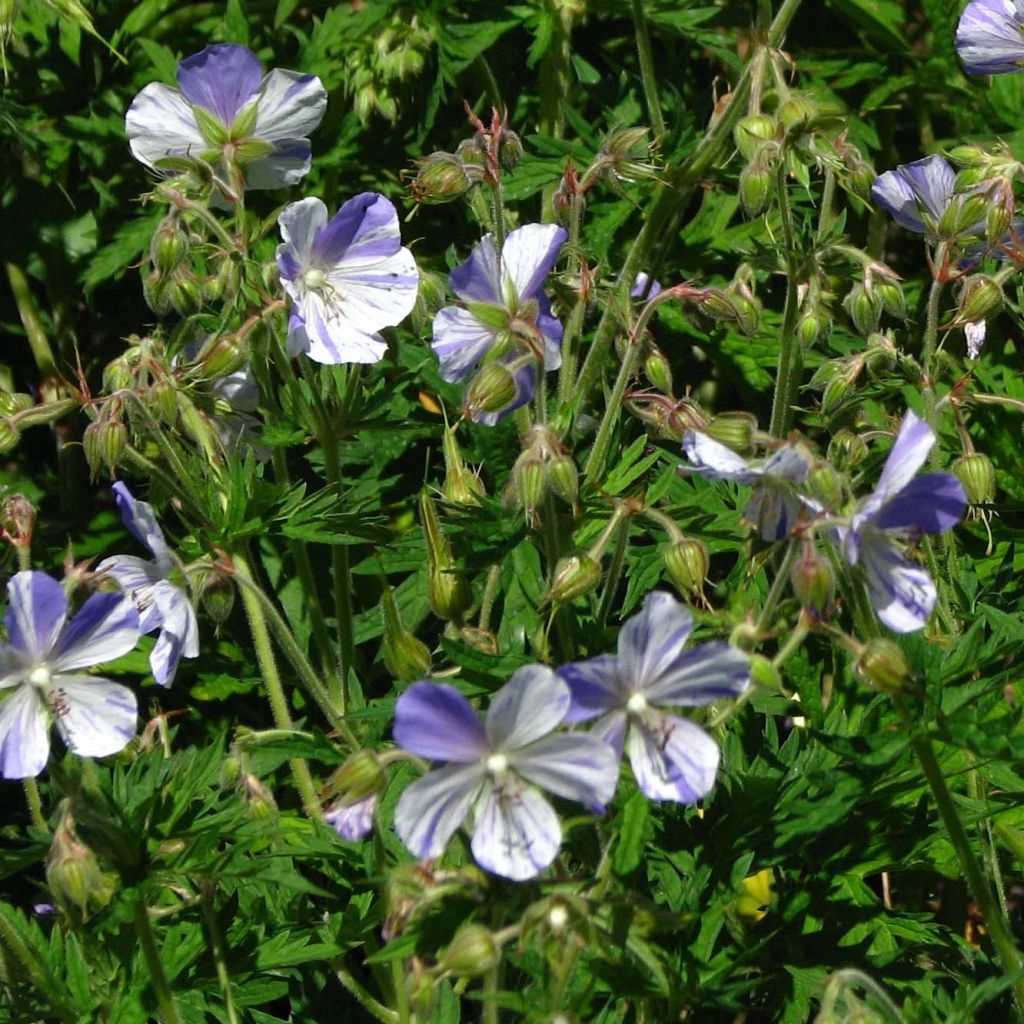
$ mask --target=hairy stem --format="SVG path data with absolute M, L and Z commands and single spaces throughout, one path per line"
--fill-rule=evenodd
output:
M 149 917 L 149 913 L 144 900 L 140 898 L 135 904 L 134 923 L 144 958 L 147 964 L 163 1024 L 184 1024 L 184 1020 L 179 1011 L 163 966 L 158 947 Z
M 641 77 L 648 114 L 655 137 L 660 140 L 665 134 L 666 127 L 660 107 L 650 39 L 643 7 L 643 0 L 631 0 L 631 4 Z
M 799 342 L 795 331 L 799 306 L 797 273 L 798 269 L 787 187 L 786 165 L 784 160 L 779 164 L 777 189 L 779 210 L 783 231 L 787 284 L 782 326 L 779 338 L 779 351 L 770 425 L 770 432 L 774 437 L 783 438 L 789 430 L 792 406 L 795 401 L 802 363 Z

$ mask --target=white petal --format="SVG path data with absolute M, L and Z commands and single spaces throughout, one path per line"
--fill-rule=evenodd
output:
M 407 786 L 400 797 L 395 810 L 395 829 L 400 839 L 413 854 L 421 858 L 440 856 L 452 835 L 465 818 L 478 794 L 484 778 L 484 770 L 481 763 L 457 764 L 434 770 Z
M 274 189 L 281 188 L 299 183 L 311 171 L 312 161 L 312 153 L 310 143 L 304 139 L 280 141 L 273 153 L 245 164 L 244 173 L 246 187 L 251 190 Z
M 720 755 L 718 745 L 703 729 L 686 719 L 661 713 L 652 713 L 642 722 L 632 721 L 627 740 L 627 749 L 638 786 L 650 799 L 661 801 L 694 802 L 707 794 L 714 782 Z
M 69 749 L 82 756 L 97 757 L 107 756 L 122 750 L 135 736 L 137 716 L 136 697 L 127 687 L 106 679 L 83 675 L 60 675 L 53 678 L 49 699 L 58 730 Z
M 139 617 L 134 604 L 122 593 L 98 593 L 92 595 L 63 630 L 52 656 L 50 670 L 55 673 L 96 665 L 116 659 L 132 650 L 139 639 Z
M 105 559 L 96 567 L 96 572 L 114 579 L 128 598 L 133 602 L 139 615 L 139 633 L 146 634 L 160 627 L 161 615 L 154 599 L 154 587 L 165 578 L 154 563 L 135 556 L 118 555 Z
M 14 575 L 7 584 L 8 608 L 5 619 L 10 645 L 33 665 L 47 660 L 65 623 L 67 608 L 67 599 L 61 584 L 45 573 L 36 571 L 22 571 Z
M 431 346 L 439 358 L 443 380 L 456 383 L 466 378 L 498 340 L 498 332 L 480 321 L 467 310 L 454 306 L 447 306 L 438 312 L 433 322 L 433 340 Z
M 501 254 L 502 270 L 511 281 L 518 299 L 524 301 L 534 297 L 542 288 L 568 235 L 565 229 L 555 224 L 535 224 L 526 224 L 510 232 L 505 241 Z
M 707 435 L 693 430 L 688 430 L 684 436 L 683 447 L 685 453 L 698 472 L 712 480 L 727 480 L 740 482 L 748 485 L 754 483 L 760 475 L 759 471 L 754 469 L 742 458 L 730 449 Z
M 562 834 L 559 819 L 551 806 L 537 790 L 510 777 L 502 787 L 488 788 L 482 795 L 476 809 L 472 845 L 473 855 L 479 864 L 493 873 L 514 880 L 524 880 L 535 876 L 551 864 L 557 854 Z
M 488 709 L 485 726 L 491 750 L 515 751 L 550 733 L 564 720 L 571 701 L 569 687 L 550 669 L 540 664 L 522 666 L 494 696 Z
M 136 96 L 127 113 L 125 127 L 133 155 L 141 162 L 154 169 L 157 161 L 172 156 L 200 156 L 211 148 L 200 132 L 191 108 L 178 90 L 159 83 L 150 83 Z
M 279 266 L 284 258 L 292 260 L 297 264 L 299 273 L 309 265 L 309 260 L 316 232 L 328 222 L 327 206 L 317 197 L 308 197 L 287 205 L 278 216 L 278 223 L 283 241 L 276 249 Z M 293 298 L 297 297 L 294 293 L 290 292 Z
M 323 117 L 327 103 L 327 93 L 320 79 L 316 76 L 275 68 L 265 76 L 256 94 L 257 114 L 253 137 L 272 142 L 303 139 L 318 126 Z
M 404 247 L 388 258 L 371 260 L 344 260 L 328 274 L 328 286 L 336 290 L 333 298 L 335 306 L 353 326 L 369 335 L 385 327 L 398 325 L 412 310 L 418 295 L 419 281 L 418 268 L 410 251 Z
M 902 490 L 924 464 L 936 439 L 931 427 L 911 410 L 907 410 L 876 487 L 873 498 L 883 498 L 890 497 Z
M 375 363 L 384 357 L 388 346 L 378 335 L 366 333 L 354 325 L 334 307 L 324 302 L 318 294 L 308 293 L 303 300 L 301 308 L 301 331 L 293 330 L 294 325 L 290 321 L 289 348 L 302 343 L 303 336 L 308 343 L 305 349 L 298 348 L 315 361 L 331 365 L 343 363 Z
M 46 708 L 37 690 L 25 684 L 0 703 L 0 776 L 12 779 L 35 777 L 45 769 L 49 751 L 48 723 Z
M 564 798 L 577 801 L 592 809 L 602 808 L 610 802 L 617 786 L 619 771 L 619 757 L 610 745 L 592 734 L 578 733 L 559 733 L 549 735 L 520 750 L 510 761 L 512 768 L 525 778 L 544 789 Z
M 658 681 L 680 655 L 693 627 L 693 621 L 690 612 L 668 592 L 654 591 L 647 596 L 640 612 L 630 618 L 621 629 L 618 638 L 619 672 L 625 692 L 643 690 Z
M 899 549 L 885 534 L 866 526 L 859 535 L 859 557 L 866 576 L 870 600 L 879 618 L 888 628 L 898 633 L 913 632 L 924 628 L 937 600 L 935 585 L 927 571 L 903 556 Z

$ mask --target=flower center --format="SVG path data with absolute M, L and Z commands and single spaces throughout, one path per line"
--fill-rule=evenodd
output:
M 35 687 L 44 688 L 49 686 L 51 679 L 50 669 L 44 665 L 39 665 L 31 670 L 28 676 L 28 682 Z
M 508 769 L 508 760 L 505 754 L 498 753 L 490 756 L 486 759 L 485 764 L 486 769 L 490 774 L 496 778 L 500 778 Z
M 626 708 L 629 713 L 635 715 L 641 715 L 647 710 L 649 705 L 645 696 L 639 692 L 634 692 L 629 697 L 626 704 Z
M 311 267 L 304 272 L 302 276 L 302 283 L 308 290 L 315 291 L 321 289 L 327 282 L 327 275 L 320 269 L 315 267 Z

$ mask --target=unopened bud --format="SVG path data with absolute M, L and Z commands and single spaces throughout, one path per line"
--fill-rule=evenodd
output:
M 26 393 L 0 391 L 0 416 L 14 416 L 34 407 L 36 403 L 33 397 Z
M 857 282 L 844 299 L 843 304 L 856 328 L 860 333 L 866 336 L 877 329 L 882 309 L 881 298 L 873 288 L 869 288 L 862 282 Z
M 966 166 L 973 166 L 981 164 L 987 161 L 988 154 L 981 147 L 971 144 L 961 144 L 950 149 L 947 154 L 950 160 L 959 165 Z
M 1002 308 L 1004 299 L 1002 289 L 998 283 L 987 275 L 977 274 L 966 279 L 963 283 L 959 298 L 957 319 L 965 323 L 986 320 Z
M 235 587 L 229 579 L 219 574 L 212 574 L 205 582 L 201 592 L 201 600 L 204 608 L 217 626 L 223 625 L 229 618 L 233 609 L 235 600 Z
M 87 462 L 94 477 L 98 474 L 101 468 L 106 468 L 108 472 L 113 473 L 127 444 L 127 429 L 120 420 L 102 418 L 91 423 L 85 429 L 83 435 L 83 447 Z
M 168 279 L 166 295 L 171 307 L 181 316 L 186 316 L 198 311 L 201 306 L 203 298 L 201 286 L 195 276 L 189 271 L 180 267 Z
M 835 588 L 835 574 L 829 561 L 822 558 L 812 543 L 807 543 L 801 554 L 793 563 L 790 573 L 790 581 L 795 595 L 804 607 L 819 617 L 826 611 L 834 598 Z
M 778 115 L 781 122 L 788 129 L 802 130 L 821 113 L 817 105 L 806 96 L 801 94 L 792 94 L 779 108 Z
M 518 134 L 506 128 L 502 134 L 498 156 L 500 165 L 505 172 L 512 172 L 521 162 L 523 154 L 523 148 L 521 140 Z
M 811 348 L 820 339 L 826 338 L 831 326 L 829 318 L 816 310 L 811 309 L 803 313 L 797 324 L 797 333 L 802 346 L 805 350 Z
M 425 490 L 420 496 L 420 510 L 427 550 L 427 587 L 428 599 L 434 612 L 442 619 L 460 622 L 463 614 L 472 602 L 472 594 L 468 583 L 457 569 L 450 543 L 442 532 L 435 504 Z
M 987 194 L 975 193 L 960 197 L 949 205 L 940 218 L 938 226 L 938 233 L 944 237 L 952 237 L 967 233 L 975 234 L 980 225 L 985 223 L 991 201 Z
M 517 459 L 513 470 L 513 474 L 516 497 L 526 512 L 528 519 L 535 517 L 542 504 L 548 489 L 548 463 L 528 450 Z
M 764 114 L 747 115 L 739 121 L 733 131 L 733 140 L 743 157 L 749 161 L 753 158 L 755 153 L 763 142 L 775 139 L 777 129 L 777 124 L 771 116 Z
M 211 379 L 218 379 L 234 373 L 248 365 L 251 354 L 248 346 L 235 335 L 229 335 L 220 339 L 202 358 L 201 369 L 204 376 Z
M 20 438 L 20 432 L 13 422 L 6 418 L 0 418 L 0 455 L 11 450 L 17 445 Z
M 751 414 L 740 412 L 730 412 L 715 416 L 703 429 L 706 434 L 740 454 L 745 454 L 751 450 L 754 433 L 757 428 L 757 421 Z
M 385 666 L 394 678 L 407 682 L 422 678 L 430 673 L 432 659 L 429 648 L 407 628 L 402 618 L 393 588 L 386 587 L 381 598 L 381 605 L 384 630 L 381 648 L 381 656 Z
M 893 694 L 901 693 L 911 676 L 911 669 L 904 653 L 897 643 L 886 638 L 874 638 L 866 643 L 860 653 L 855 664 L 855 669 L 859 676 L 872 687 L 881 691 Z
M 890 315 L 899 319 L 906 319 L 907 313 L 907 306 L 902 287 L 894 281 L 881 281 L 874 286 L 881 301 L 883 309 Z
M 247 772 L 242 775 L 240 782 L 241 791 L 249 812 L 254 819 L 261 820 L 276 818 L 278 811 L 276 802 L 270 790 L 256 775 Z
M 132 364 L 126 356 L 121 356 L 111 361 L 104 370 L 102 379 L 104 391 L 109 394 L 120 390 L 132 388 L 135 383 L 135 373 Z
M 36 509 L 26 497 L 20 494 L 14 494 L 4 499 L 0 506 L 0 529 L 9 542 L 16 547 L 27 548 L 31 546 L 36 516 Z
M 484 926 L 476 924 L 467 924 L 458 931 L 440 959 L 439 966 L 443 972 L 458 978 L 472 978 L 481 976 L 496 966 L 500 959 L 500 950 L 492 932 Z
M 842 476 L 837 472 L 831 464 L 825 461 L 817 461 L 809 471 L 805 484 L 808 494 L 817 500 L 829 511 L 836 511 L 842 507 L 844 500 L 844 485 Z
M 442 488 L 442 492 L 446 501 L 456 505 L 480 505 L 479 497 L 486 492 L 478 474 L 470 470 L 465 463 L 454 428 L 447 428 L 442 437 L 446 471 Z
M 954 462 L 952 469 L 963 485 L 968 501 L 973 505 L 986 504 L 992 502 L 995 496 L 995 474 L 993 465 L 988 456 L 980 452 L 971 452 L 963 455 Z
M 438 151 L 418 160 L 418 170 L 410 185 L 413 198 L 418 202 L 429 204 L 443 204 L 457 199 L 469 191 L 473 184 L 462 161 L 455 155 Z
M 652 346 L 651 350 L 644 361 L 644 371 L 651 384 L 660 391 L 668 395 L 673 394 L 673 382 L 671 370 L 668 360 L 660 350 Z
M 553 457 L 548 467 L 548 483 L 554 493 L 569 505 L 575 506 L 579 495 L 579 487 L 578 472 L 575 462 L 569 454 L 558 454 Z
M 995 202 L 990 205 L 986 217 L 986 240 L 993 245 L 998 245 L 1010 231 L 1012 222 L 1012 211 L 1008 205 L 1002 202 Z
M 151 310 L 156 314 L 161 316 L 170 312 L 172 306 L 169 288 L 169 278 L 160 271 L 154 270 L 143 277 L 143 293 L 144 299 Z
M 335 770 L 324 785 L 324 799 L 337 799 L 346 804 L 355 803 L 383 790 L 387 782 L 387 775 L 378 755 L 370 749 L 361 749 L 353 752 L 339 768 Z
M 562 558 L 556 565 L 551 585 L 544 599 L 546 603 L 564 603 L 594 590 L 600 582 L 602 573 L 600 565 L 588 554 L 580 554 Z
M 710 563 L 708 549 L 702 541 L 692 538 L 685 538 L 679 541 L 665 545 L 659 550 L 665 567 L 680 593 L 684 595 L 697 595 L 703 592 L 703 585 L 708 573 Z
M 764 161 L 756 158 L 744 168 L 740 175 L 738 185 L 738 193 L 744 212 L 748 218 L 756 217 L 765 209 L 772 194 L 774 182 L 774 174 Z
M 177 390 L 172 380 L 168 378 L 163 378 L 155 381 L 149 389 L 149 398 L 156 412 L 165 423 L 172 427 L 177 423 L 179 411 Z
M 465 405 L 471 416 L 477 413 L 495 413 L 507 408 L 515 399 L 518 392 L 515 380 L 511 372 L 503 365 L 497 362 L 491 362 L 482 367 L 469 383 L 465 393 Z
M 74 818 L 69 810 L 65 810 L 60 824 L 55 832 L 46 864 L 46 876 L 49 889 L 57 903 L 67 911 L 74 910 L 86 921 L 90 914 L 105 907 L 112 900 L 116 887 L 115 876 L 103 871 L 93 851 L 79 837 L 74 826 Z
M 187 257 L 189 246 L 188 237 L 177 214 L 171 213 L 161 222 L 153 236 L 150 247 L 150 256 L 155 267 L 161 272 L 168 273 L 174 270 Z

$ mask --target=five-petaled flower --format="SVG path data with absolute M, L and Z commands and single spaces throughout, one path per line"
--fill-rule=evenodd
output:
M 78 671 L 119 658 L 134 648 L 139 636 L 139 619 L 135 608 L 120 593 L 93 594 L 69 622 L 68 602 L 62 585 L 41 571 L 22 571 L 13 576 L 7 586 L 9 604 L 5 619 L 8 642 L 0 645 L 0 691 L 12 690 L 0 704 L 0 775 L 6 778 L 31 778 L 43 772 L 49 755 L 49 726 L 51 717 L 68 748 L 81 756 L 104 757 L 123 749 L 135 735 L 137 708 L 134 693 L 123 685 Z
M 234 44 L 214 44 L 180 62 L 177 74 L 179 90 L 160 83 L 150 83 L 137 95 L 126 114 L 126 130 L 134 157 L 158 172 L 172 168 L 173 159 L 198 158 L 218 168 L 226 161 L 243 169 L 246 186 L 251 189 L 270 189 L 298 183 L 311 168 L 311 146 L 307 137 L 319 124 L 326 108 L 327 94 L 318 76 L 277 69 L 264 76 L 259 58 L 244 46 Z
M 438 857 L 472 808 L 474 815 L 472 850 L 476 861 L 491 872 L 517 881 L 533 877 L 553 862 L 562 839 L 558 816 L 536 786 L 597 810 L 609 802 L 616 788 L 618 772 L 614 750 L 593 735 L 553 732 L 562 723 L 570 704 L 569 688 L 549 668 L 532 664 L 519 669 L 494 697 L 482 723 L 466 698 L 450 685 L 420 682 L 406 690 L 396 702 L 394 737 L 403 748 L 428 760 L 448 762 L 408 786 L 397 803 L 394 822 L 400 839 L 420 858 Z
M 916 476 L 937 438 L 927 423 L 908 410 L 874 492 L 860 503 L 847 526 L 836 530 L 847 560 L 863 569 L 870 598 L 880 620 L 894 632 L 905 633 L 923 629 L 936 601 L 936 587 L 927 572 L 904 556 L 900 542 L 904 538 L 912 539 L 922 533 L 936 534 L 950 529 L 962 519 L 967 503 L 963 486 L 957 476 L 943 471 Z
M 387 346 L 377 331 L 400 323 L 411 311 L 416 302 L 419 277 L 414 257 L 401 243 L 397 213 L 391 203 L 381 194 L 366 192 L 349 199 L 329 221 L 325 204 L 318 198 L 307 198 L 288 205 L 277 218 L 284 242 L 277 247 L 277 261 L 283 286 L 293 303 L 289 322 L 288 351 L 292 356 L 303 352 L 320 363 L 375 363 L 383 357 Z
M 939 156 L 934 155 L 898 167 L 877 177 L 872 187 L 872 196 L 876 203 L 892 215 L 895 221 L 907 230 L 932 236 L 936 235 L 939 222 L 955 197 L 955 172 L 948 162 Z M 983 220 L 978 226 L 978 230 L 984 230 Z M 972 228 L 968 233 L 976 233 Z
M 96 570 L 113 578 L 138 609 L 140 631 L 145 634 L 160 629 L 160 635 L 149 659 L 155 682 L 162 686 L 171 686 L 181 657 L 195 658 L 199 652 L 197 619 L 184 580 L 184 573 L 179 561 L 167 544 L 151 505 L 135 499 L 123 482 L 117 482 L 112 489 L 125 526 L 155 558 L 150 562 L 136 556 L 120 555 L 103 559 Z
M 598 719 L 592 731 L 613 746 L 620 758 L 625 747 L 639 787 L 651 800 L 693 802 L 706 795 L 714 783 L 720 756 L 717 744 L 699 725 L 660 709 L 668 707 L 693 707 L 741 695 L 750 683 L 749 661 L 739 649 L 721 640 L 684 649 L 693 624 L 691 614 L 669 594 L 657 591 L 649 594 L 641 611 L 626 622 L 619 633 L 617 655 L 605 655 L 562 666 L 558 671 L 570 687 L 573 700 L 565 721 L 577 723 Z
M 499 254 L 492 235 L 487 234 L 449 278 L 451 289 L 465 306 L 446 306 L 434 318 L 432 346 L 440 361 L 442 378 L 450 382 L 461 382 L 482 362 L 499 361 L 511 375 L 514 394 L 498 410 L 467 408 L 472 419 L 490 425 L 533 398 L 540 364 L 546 370 L 557 369 L 561 363 L 562 323 L 551 314 L 551 304 L 542 288 L 568 236 L 564 229 L 554 224 L 527 224 L 509 233 Z
M 1024 66 L 1024 0 L 971 0 L 964 9 L 956 30 L 955 45 L 967 73 L 979 75 L 1019 72 Z
M 804 510 L 820 511 L 814 500 L 800 494 L 797 488 L 806 481 L 811 465 L 809 453 L 800 445 L 786 445 L 776 451 L 761 465 L 750 463 L 729 448 L 700 431 L 688 430 L 683 438 L 683 450 L 694 466 L 680 466 L 680 472 L 696 472 L 713 481 L 730 481 L 753 487 L 753 493 L 744 510 L 744 519 L 756 528 L 763 539 L 770 541 L 786 538 Z

